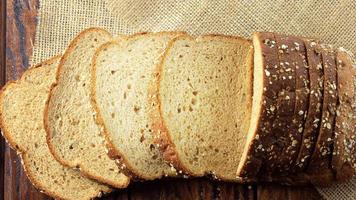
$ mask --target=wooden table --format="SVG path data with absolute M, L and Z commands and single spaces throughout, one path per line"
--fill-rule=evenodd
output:
M 289 187 L 272 184 L 264 185 L 247 185 L 219 182 L 203 178 L 188 180 L 165 180 L 141 183 L 132 183 L 128 189 L 115 192 L 103 199 L 130 199 L 134 200 L 139 199 L 240 199 L 258 200 L 263 199 L 269 199 L 296 200 L 301 199 L 305 200 L 310 199 L 323 199 L 312 186 L 302 187 Z M 37 21 L 36 17 L 39 7 L 39 0 L 1 0 L 1 28 L 0 80 L 1 87 L 8 80 L 18 79 L 28 66 L 29 62 L 29 58 L 32 54 L 35 32 Z M 0 137 L 0 199 L 10 200 L 27 199 L 25 200 L 49 199 L 49 197 L 41 193 L 34 188 L 28 180 L 24 172 L 18 157 L 15 151 L 11 150 L 2 137 Z

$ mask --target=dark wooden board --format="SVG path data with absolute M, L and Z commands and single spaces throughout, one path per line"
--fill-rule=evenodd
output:
M 305 200 L 310 199 L 320 199 L 322 198 L 312 186 L 300 187 L 290 187 L 273 184 L 263 185 L 245 185 L 213 181 L 206 178 L 198 178 L 196 179 L 186 180 L 182 179 L 176 180 L 165 180 L 131 184 L 128 189 L 117 191 L 102 199 L 111 200 L 128 200 L 159 199 L 163 200 L 168 199 L 241 199 L 252 200 L 273 199 L 294 200 L 301 199 Z M 27 68 L 32 51 L 37 21 L 36 17 L 39 7 L 39 0 L 1 0 L 0 7 L 1 12 L 0 61 L 0 81 L 1 87 L 8 80 L 18 79 Z M 49 197 L 36 190 L 28 180 L 24 172 L 16 152 L 10 149 L 1 136 L 0 139 L 0 200 L 33 200 L 50 199 Z

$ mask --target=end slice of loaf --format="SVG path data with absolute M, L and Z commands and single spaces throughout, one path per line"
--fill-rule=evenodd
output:
M 337 50 L 337 82 L 338 80 L 337 88 L 339 96 L 336 115 L 335 136 L 332 161 L 332 166 L 336 174 L 336 180 L 346 180 L 356 174 L 356 146 L 355 142 L 356 138 L 355 133 L 356 135 L 356 62 L 353 54 L 341 48 Z
M 107 156 L 107 151 L 104 144 L 104 138 L 101 134 L 102 130 L 95 122 L 96 113 L 90 102 L 90 68 L 93 56 L 96 50 L 103 44 L 113 39 L 107 31 L 97 28 L 92 28 L 83 31 L 72 41 L 62 58 L 60 62 L 55 84 L 52 86 L 50 96 L 47 103 L 45 113 L 45 125 L 47 133 L 47 141 L 53 155 L 63 164 L 70 167 L 78 167 L 83 173 L 92 178 L 117 188 L 123 188 L 127 186 L 129 182 L 129 178 L 122 174 L 114 161 Z
M 209 174 L 216 178 L 232 181 L 240 181 L 236 174 L 236 169 L 241 157 L 242 149 L 246 141 L 246 134 L 251 113 L 252 89 L 252 66 L 253 52 L 251 42 L 242 38 L 216 35 L 207 35 L 195 38 L 188 36 L 181 36 L 175 39 L 171 44 L 165 55 L 159 70 L 158 88 L 157 93 L 153 92 L 153 96 L 157 94 L 156 99 L 160 109 L 153 113 L 154 132 L 157 136 L 156 140 L 166 160 L 179 169 L 191 175 L 198 176 Z
M 149 112 L 152 106 L 149 101 L 149 91 L 151 80 L 157 76 L 156 71 L 156 66 L 160 63 L 162 55 L 170 41 L 182 33 L 168 32 L 162 32 L 160 33 L 149 33 L 137 34 L 129 37 L 126 41 L 118 43 L 113 42 L 103 45 L 98 51 L 95 57 L 92 70 L 92 96 L 93 104 L 96 108 L 99 114 L 98 119 L 99 124 L 103 125 L 111 157 L 123 161 L 121 167 L 128 169 L 133 177 L 137 179 L 153 180 L 165 176 L 176 176 L 176 171 L 167 164 L 153 142 L 152 129 L 149 119 Z
M 61 165 L 51 154 L 46 142 L 46 134 L 43 122 L 43 115 L 45 106 L 45 102 L 49 94 L 50 85 L 55 81 L 55 76 L 60 58 L 59 56 L 51 59 L 32 68 L 25 72 L 19 81 L 8 83 L 2 90 L 0 97 L 0 115 L 1 127 L 3 134 L 10 146 L 17 150 L 22 159 L 22 163 L 28 177 L 34 186 L 43 192 L 55 198 L 62 199 L 91 199 L 99 196 L 103 192 L 111 192 L 107 186 L 100 184 L 85 177 L 78 171 Z

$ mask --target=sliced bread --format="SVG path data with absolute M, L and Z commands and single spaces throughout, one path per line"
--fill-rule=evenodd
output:
M 46 100 L 49 94 L 50 85 L 55 81 L 55 76 L 60 58 L 59 56 L 51 59 L 32 68 L 25 72 L 20 80 L 8 83 L 2 90 L 0 97 L 0 123 L 3 134 L 10 146 L 17 150 L 22 159 L 23 166 L 28 177 L 35 187 L 47 194 L 58 199 L 91 199 L 99 196 L 102 192 L 106 193 L 110 191 L 109 187 L 98 183 L 85 177 L 78 171 L 61 165 L 51 154 L 46 142 L 46 134 L 43 122 L 43 116 Z
M 314 184 L 319 185 L 329 185 L 335 180 L 335 176 L 332 170 L 332 154 L 334 139 L 335 122 L 336 112 L 336 106 L 338 97 L 337 92 L 337 84 L 336 63 L 335 52 L 331 47 L 321 44 L 319 50 L 320 50 L 322 63 L 323 73 L 323 98 L 321 118 L 319 132 L 315 145 L 314 149 L 312 153 L 307 167 L 306 172 L 311 177 L 310 181 Z
M 122 174 L 114 161 L 107 156 L 107 151 L 104 144 L 104 138 L 101 134 L 102 130 L 95 122 L 95 117 L 96 113 L 90 102 L 90 68 L 93 56 L 96 50 L 103 44 L 113 39 L 107 31 L 97 28 L 90 28 L 79 34 L 71 43 L 60 61 L 55 83 L 51 88 L 51 92 L 46 105 L 45 114 L 45 126 L 47 133 L 47 142 L 54 156 L 63 164 L 70 167 L 77 167 L 86 175 L 101 182 L 105 183 L 117 188 L 123 188 L 127 186 L 129 182 L 129 178 Z
M 323 70 L 324 77 L 323 82 L 323 95 L 322 116 L 320 124 L 319 132 L 315 147 L 310 159 L 307 169 L 308 174 L 322 174 L 324 175 L 314 179 L 313 182 L 322 184 L 323 183 L 330 182 L 335 179 L 333 175 L 334 174 L 330 173 L 331 169 L 332 149 L 333 148 L 335 123 L 336 111 L 337 97 L 338 99 L 337 90 L 337 78 L 336 63 L 335 52 L 331 48 L 321 45 L 321 54 Z
M 320 52 L 316 49 L 317 47 L 317 42 L 313 40 L 309 39 L 304 39 L 306 50 L 307 59 L 310 84 L 310 88 L 309 105 L 308 109 L 307 116 L 304 127 L 302 142 L 296 162 L 296 171 L 304 171 L 308 165 L 311 156 L 315 146 L 319 131 L 321 119 L 321 112 L 323 92 L 323 76 L 321 56 Z
M 260 173 L 271 173 L 281 175 L 290 173 L 293 168 L 301 143 L 306 107 L 307 99 L 304 94 L 304 83 L 307 77 L 303 77 L 305 74 L 305 69 L 303 61 L 305 54 L 303 42 L 296 37 L 289 36 L 281 34 L 274 34 L 278 51 L 279 65 L 279 82 L 282 90 L 277 95 L 275 120 L 273 120 L 272 131 L 277 140 L 273 147 L 274 148 L 267 149 L 267 153 L 270 158 L 266 160 L 264 168 Z
M 253 38 L 254 53 L 253 86 L 253 95 L 252 114 L 250 124 L 247 135 L 247 138 L 237 170 L 237 175 L 245 180 L 250 180 L 257 179 L 259 175 L 264 176 L 264 179 L 269 179 L 270 173 L 262 172 L 262 169 L 273 169 L 274 164 L 285 145 L 289 145 L 280 140 L 279 134 L 274 134 L 273 129 L 275 128 L 274 123 L 277 114 L 282 114 L 282 109 L 287 109 L 286 112 L 292 115 L 294 111 L 293 103 L 288 103 L 288 100 L 293 101 L 295 93 L 286 90 L 289 85 L 287 82 L 289 77 L 285 75 L 283 68 L 287 65 L 281 65 L 278 56 L 278 49 L 276 43 L 276 39 L 273 33 L 262 32 L 260 33 L 254 33 Z M 277 105 L 281 109 L 277 113 Z
M 209 174 L 218 179 L 233 181 L 240 181 L 236 174 L 236 169 L 241 157 L 242 149 L 246 141 L 246 134 L 251 113 L 252 95 L 252 67 L 253 51 L 251 42 L 238 37 L 214 35 L 208 35 L 195 38 L 185 35 L 175 39 L 170 45 L 159 68 L 159 77 L 157 81 L 158 89 L 152 91 L 151 95 L 160 108 L 152 111 L 152 119 L 155 138 L 165 158 L 175 167 L 190 175 L 199 176 Z
M 296 137 L 299 141 L 298 145 L 292 142 L 292 151 L 296 151 L 292 154 L 291 159 L 292 163 L 291 167 L 292 171 L 299 172 L 298 161 L 298 157 L 301 153 L 300 152 L 305 147 L 309 145 L 308 141 L 304 142 L 305 123 L 308 115 L 310 98 L 310 84 L 309 69 L 307 60 L 307 56 L 306 47 L 302 38 L 294 36 L 289 36 L 289 37 L 293 44 L 293 47 L 290 47 L 292 52 L 294 51 L 294 57 L 292 57 L 292 61 L 295 66 L 296 92 L 296 98 L 294 114 L 294 121 L 297 125 Z
M 337 52 L 337 82 L 338 80 L 337 88 L 339 96 L 338 101 L 335 130 L 334 148 L 333 149 L 332 166 L 336 174 L 336 179 L 341 181 L 352 177 L 356 172 L 356 143 L 355 145 L 356 138 L 355 133 L 356 135 L 356 64 L 354 55 L 352 53 L 345 51 L 342 47 Z
M 97 122 L 104 127 L 104 131 L 110 152 L 109 154 L 112 158 L 120 160 L 124 164 L 120 167 L 128 169 L 132 177 L 138 179 L 151 180 L 159 178 L 163 176 L 176 176 L 176 171 L 167 164 L 153 142 L 152 129 L 149 119 L 149 110 L 156 105 L 150 105 L 148 92 L 152 79 L 157 76 L 156 69 L 169 42 L 174 38 L 182 34 L 178 32 L 162 32 L 158 33 L 148 33 L 136 34 L 127 38 L 127 40 L 119 43 L 113 42 L 103 45 L 98 51 L 95 56 L 92 69 L 92 102 L 98 113 Z

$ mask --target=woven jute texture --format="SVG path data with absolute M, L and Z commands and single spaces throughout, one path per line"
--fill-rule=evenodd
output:
M 209 33 L 217 33 L 243 36 L 249 39 L 253 31 L 269 31 L 318 38 L 327 43 L 340 47 L 344 47 L 356 53 L 356 0 L 306 0 L 302 1 L 262 0 L 257 1 L 249 0 L 165 0 L 40 0 L 39 22 L 36 35 L 32 63 L 37 63 L 64 51 L 71 39 L 82 30 L 89 27 L 102 27 L 114 34 L 129 34 L 144 31 L 177 30 L 186 31 L 193 35 Z M 356 199 L 356 177 L 351 182 L 344 184 L 336 184 L 330 188 L 318 188 L 319 192 L 327 199 Z

